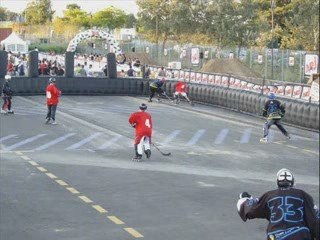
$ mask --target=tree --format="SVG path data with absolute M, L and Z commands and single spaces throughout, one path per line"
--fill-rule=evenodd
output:
M 93 14 L 92 19 L 92 23 L 94 26 L 108 28 L 112 30 L 116 28 L 120 28 L 125 26 L 127 18 L 125 13 L 121 10 L 113 7 L 113 6 L 104 9 Z
M 136 26 L 137 22 L 137 20 L 135 16 L 133 15 L 135 14 L 130 14 L 126 15 L 126 20 L 125 27 L 128 28 L 134 28 Z
M 0 21 L 6 21 L 7 19 L 7 9 L 2 7 L 0 7 Z
M 0 21 L 16 21 L 17 19 L 18 14 L 14 12 L 12 12 L 6 9 L 7 8 L 0 7 Z
M 26 19 L 26 23 L 29 25 L 36 24 L 44 24 L 52 21 L 54 12 L 56 12 L 52 10 L 51 4 L 51 0 L 33 0 L 32 2 L 28 4 L 26 9 L 24 10 L 23 15 L 24 15 Z

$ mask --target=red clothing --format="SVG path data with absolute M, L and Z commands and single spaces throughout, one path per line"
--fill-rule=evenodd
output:
M 135 144 L 139 144 L 141 139 L 144 136 L 148 136 L 151 140 L 152 130 L 152 119 L 150 114 L 146 112 L 142 111 L 140 112 L 136 112 L 130 115 L 129 122 L 132 126 L 135 126 L 135 132 L 136 136 L 135 140 Z
M 59 98 L 61 94 L 61 91 L 55 86 L 56 85 L 51 83 L 47 86 L 46 91 L 47 105 L 57 105 L 59 101 Z
M 186 94 L 187 90 L 187 84 L 184 82 L 178 82 L 175 87 L 176 92 L 182 92 L 180 93 L 185 92 Z

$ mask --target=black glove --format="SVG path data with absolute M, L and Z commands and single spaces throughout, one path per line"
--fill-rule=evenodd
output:
M 131 124 L 132 127 L 135 128 L 136 127 L 136 123 Z
M 245 192 L 242 192 L 241 194 L 240 192 L 239 199 L 244 198 L 251 198 L 252 197 L 249 193 Z

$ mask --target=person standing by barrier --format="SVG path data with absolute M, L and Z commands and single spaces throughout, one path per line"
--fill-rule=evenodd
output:
M 13 91 L 10 86 L 9 83 L 11 79 L 11 77 L 10 75 L 6 75 L 5 78 L 5 82 L 2 89 L 2 98 L 4 102 L 2 106 L 1 113 L 9 113 L 13 114 L 14 112 L 15 111 L 11 110 L 12 100 Z
M 294 178 L 292 172 L 284 168 L 277 172 L 277 181 L 278 189 L 272 190 L 265 193 L 259 198 L 255 198 L 246 192 L 240 194 L 237 206 L 238 213 L 243 221 L 256 218 L 267 219 L 269 222 L 267 229 L 268 240 L 319 240 L 319 210 L 315 204 L 311 196 L 304 191 L 296 188 L 294 188 Z
M 183 81 L 179 81 L 175 86 L 175 91 L 173 95 L 174 100 L 175 104 L 178 104 L 180 101 L 180 96 L 184 97 L 188 102 L 189 104 L 193 105 L 193 104 L 189 98 L 188 99 L 187 92 L 187 83 Z
M 131 159 L 134 161 L 140 161 L 144 152 L 146 155 L 147 159 L 149 159 L 151 155 L 151 148 L 150 148 L 152 132 L 152 125 L 153 125 L 151 116 L 149 113 L 145 112 L 147 109 L 147 105 L 143 103 L 139 106 L 140 111 L 132 113 L 129 118 L 129 122 L 134 129 L 135 127 L 135 143 L 134 141 L 135 156 Z
M 160 100 L 160 95 L 165 95 L 166 97 L 166 94 L 163 89 L 164 83 L 165 83 L 165 79 L 163 77 L 162 79 L 158 79 L 152 82 L 149 87 L 150 87 L 150 94 L 148 102 L 152 102 L 152 99 L 154 96 L 156 92 L 158 95 L 158 103 Z
M 281 123 L 281 120 L 285 113 L 285 109 L 283 105 L 279 102 L 281 101 L 276 100 L 276 97 L 274 93 L 269 93 L 267 102 L 265 104 L 262 115 L 267 118 L 267 120 L 263 128 L 264 134 L 263 138 L 260 139 L 261 142 L 268 142 L 268 139 L 269 129 L 273 124 L 277 126 L 280 131 L 285 135 L 287 139 L 290 139 L 290 136 Z
M 61 97 L 61 91 L 57 88 L 55 84 L 56 80 L 55 78 L 50 78 L 49 80 L 49 84 L 46 89 L 46 93 L 47 105 L 48 110 L 46 118 L 46 124 L 49 124 L 52 119 L 52 123 L 50 124 L 56 125 L 55 116 L 57 107 L 59 100 L 60 95 Z

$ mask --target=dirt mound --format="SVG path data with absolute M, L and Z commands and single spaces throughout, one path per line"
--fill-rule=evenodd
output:
M 255 72 L 248 67 L 243 63 L 240 61 L 236 59 L 213 59 L 215 60 L 210 60 L 202 67 L 201 71 L 204 72 L 218 73 L 225 74 L 231 74 L 239 77 L 252 78 L 262 78 L 261 75 Z M 258 80 L 260 84 L 260 82 L 262 80 Z
M 155 65 L 156 65 L 155 61 L 154 61 L 148 57 L 149 56 L 145 53 L 126 52 L 125 51 L 125 55 L 127 59 L 128 62 L 129 58 L 134 59 L 134 58 L 138 58 L 142 64 Z

